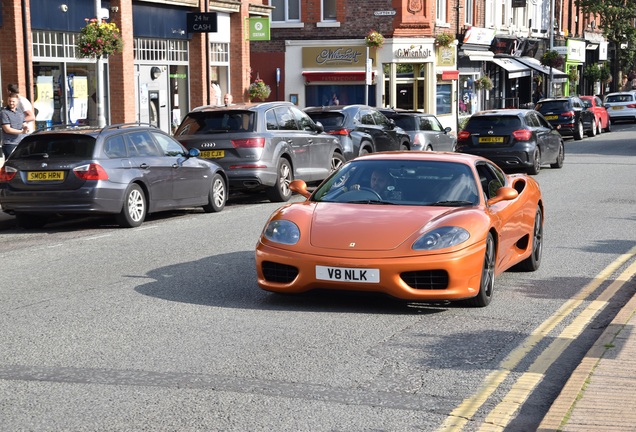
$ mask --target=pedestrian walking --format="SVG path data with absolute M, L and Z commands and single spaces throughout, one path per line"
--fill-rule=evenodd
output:
M 22 139 L 24 135 L 28 133 L 29 127 L 25 120 L 25 116 L 22 110 L 19 106 L 19 95 L 16 93 L 11 93 L 8 98 L 6 107 L 0 112 L 0 123 L 2 127 L 2 150 L 6 161 L 10 155 Z
M 32 103 L 24 96 L 20 95 L 19 90 L 19 85 L 11 83 L 7 85 L 7 89 L 9 94 L 14 94 L 18 95 L 19 101 L 19 106 L 24 114 L 29 129 L 27 133 L 33 132 L 35 129 L 35 115 Z

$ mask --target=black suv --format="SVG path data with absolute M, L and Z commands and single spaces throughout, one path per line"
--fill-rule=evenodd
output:
M 403 129 L 397 126 L 394 120 L 388 118 L 377 109 L 366 105 L 344 105 L 340 106 L 309 107 L 304 110 L 313 120 L 322 124 L 326 132 L 339 138 L 346 159 L 349 160 L 360 155 L 382 151 L 405 150 L 410 150 L 410 137 Z
M 186 150 L 179 142 L 155 127 L 135 123 L 112 125 L 103 128 L 89 127 L 57 127 L 34 132 L 22 140 L 0 170 L 0 205 L 5 213 L 15 215 L 18 225 L 27 228 L 43 227 L 55 215 L 81 214 L 86 215 L 113 214 L 122 227 L 136 227 L 141 225 L 148 213 L 187 207 L 202 207 L 205 212 L 218 212 L 224 208 L 228 195 L 226 174 L 219 165 L 198 158 L 199 150 Z
M 563 136 L 573 136 L 575 140 L 581 140 L 586 132 L 589 137 L 595 136 L 597 131 L 594 112 L 588 109 L 580 98 L 575 96 L 542 99 L 536 104 L 535 109 L 541 113 L 559 132 Z
M 530 174 L 538 174 L 542 165 L 549 163 L 552 168 L 562 168 L 564 160 L 564 145 L 562 136 L 544 118 L 541 114 L 534 110 L 524 109 L 501 109 L 478 112 L 472 115 L 458 135 L 456 152 L 478 155 L 490 159 L 503 169 L 528 172 Z

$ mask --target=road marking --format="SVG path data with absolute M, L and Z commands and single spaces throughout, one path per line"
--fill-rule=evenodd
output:
M 479 409 L 509 375 L 510 373 L 548 333 L 572 313 L 604 282 L 621 266 L 634 257 L 636 253 L 636 246 L 611 263 L 571 299 L 564 303 L 550 318 L 545 321 L 502 361 L 498 369 L 489 374 L 476 394 L 466 399 L 453 411 L 442 425 L 439 431 L 457 431 L 463 429 Z M 575 318 L 573 322 L 540 354 L 528 371 L 520 376 L 504 399 L 490 412 L 480 430 L 502 430 L 543 377 L 545 371 L 562 353 L 576 336 L 580 334 L 598 312 L 606 305 L 608 301 L 636 272 L 636 262 L 633 263 Z

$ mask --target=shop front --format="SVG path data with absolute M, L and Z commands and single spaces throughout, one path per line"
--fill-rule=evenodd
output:
M 578 40 L 570 38 L 566 40 L 566 47 L 564 55 L 565 61 L 564 70 L 568 77 L 567 81 L 564 85 L 564 94 L 569 95 L 577 95 L 582 93 L 579 88 L 579 84 L 583 75 L 583 69 L 586 58 L 586 44 L 585 40 Z

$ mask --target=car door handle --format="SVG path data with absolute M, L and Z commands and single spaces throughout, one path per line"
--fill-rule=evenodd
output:
M 145 163 L 141 163 L 139 167 L 142 169 L 148 169 L 149 167 L 149 165 Z

